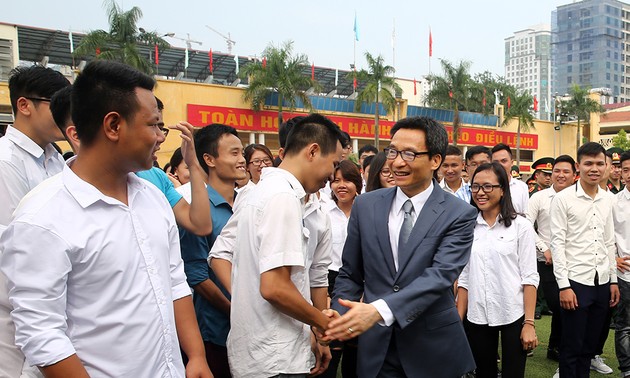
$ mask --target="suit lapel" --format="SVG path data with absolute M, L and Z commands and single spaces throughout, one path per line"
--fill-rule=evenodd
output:
M 433 225 L 435 220 L 442 214 L 444 210 L 443 205 L 445 192 L 439 187 L 438 183 L 434 180 L 434 186 L 433 191 L 424 206 L 415 223 L 408 241 L 404 246 L 399 246 L 398 253 L 398 263 L 399 268 L 395 278 L 398 279 L 406 266 L 417 247 L 420 245 L 429 230 Z M 417 251 L 416 253 L 421 253 L 424 251 Z
M 387 266 L 392 276 L 394 276 L 396 271 L 390 242 L 388 222 L 389 218 L 389 214 L 396 192 L 396 187 L 383 191 L 382 198 L 374 203 L 375 233 L 381 250 Z

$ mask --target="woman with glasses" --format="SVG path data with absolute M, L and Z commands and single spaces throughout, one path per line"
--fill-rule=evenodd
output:
M 370 165 L 370 169 L 366 183 L 366 192 L 367 192 L 382 188 L 389 188 L 395 186 L 395 182 L 389 167 L 386 163 L 387 159 L 384 152 L 380 152 L 374 156 Z
M 273 166 L 273 156 L 269 148 L 262 144 L 250 144 L 245 148 L 244 152 L 246 163 L 246 169 L 249 174 L 251 183 L 256 184 L 259 182 L 263 168 Z
M 536 293 L 539 277 L 537 272 L 534 230 L 530 222 L 516 212 L 511 200 L 508 177 L 503 167 L 497 163 L 486 163 L 478 166 L 471 179 L 472 205 L 479 209 L 470 259 L 459 278 L 457 309 L 464 324 L 477 367 L 476 374 L 477 378 L 498 377 L 497 359 L 499 335 L 501 340 L 501 351 L 502 377 L 524 377 L 527 353 L 538 345 L 534 320 Z

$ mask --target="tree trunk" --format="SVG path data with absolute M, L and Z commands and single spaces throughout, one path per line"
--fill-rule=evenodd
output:
M 375 132 L 374 130 L 375 136 L 375 146 L 380 152 L 379 141 L 380 134 L 379 121 L 379 96 L 378 89 L 376 94 L 375 111 Z
M 279 92 L 278 99 L 278 129 L 280 126 L 283 122 L 283 97 Z
M 521 158 L 520 160 L 521 152 L 521 123 L 520 119 L 519 119 L 517 131 L 517 138 L 516 155 L 517 165 L 519 168 L 520 171 L 520 164 Z
M 455 146 L 459 145 L 457 144 L 459 132 L 459 126 L 460 122 L 459 117 L 459 111 L 456 106 L 454 109 L 453 124 L 453 145 Z
M 580 124 L 580 119 L 578 116 L 577 122 L 577 126 L 576 143 L 576 158 L 577 156 L 577 151 L 581 145 L 581 141 Z

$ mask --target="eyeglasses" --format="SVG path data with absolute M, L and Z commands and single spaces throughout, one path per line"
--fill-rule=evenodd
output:
M 503 186 L 499 185 L 486 184 L 482 185 L 476 184 L 472 184 L 470 187 L 472 193 L 477 193 L 481 189 L 482 189 L 484 193 L 488 193 L 492 192 L 494 188 L 500 188 Z
M 52 100 L 48 98 L 36 97 L 23 97 L 29 100 L 34 101 L 50 102 Z
M 380 171 L 381 176 L 385 177 L 389 177 L 391 175 L 391 171 L 388 169 L 384 169 Z
M 400 154 L 402 159 L 407 162 L 411 162 L 415 160 L 417 156 L 425 155 L 429 155 L 430 151 L 417 152 L 411 151 L 405 150 L 407 151 L 399 151 L 392 148 L 385 148 L 384 151 L 386 158 L 390 160 L 394 160 Z
M 255 166 L 259 166 L 264 163 L 266 166 L 270 166 L 272 164 L 272 160 L 268 158 L 263 158 L 265 159 L 255 159 L 249 162 Z

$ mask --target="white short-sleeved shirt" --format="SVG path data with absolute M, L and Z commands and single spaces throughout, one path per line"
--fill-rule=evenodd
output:
M 616 202 L 613 208 L 613 215 L 616 247 L 618 257 L 630 257 L 630 191 L 627 183 L 625 188 L 616 195 Z M 630 272 L 621 273 L 618 269 L 617 272 L 618 278 L 630 283 Z
M 539 278 L 537 267 L 535 249 L 535 233 L 532 225 L 525 217 L 517 216 L 508 228 L 498 219 L 492 227 L 487 224 L 480 211 L 474 231 L 474 239 L 470 259 L 461 274 L 458 281 L 459 286 L 468 290 L 468 304 L 467 317 L 469 321 L 475 324 L 494 326 L 504 325 L 512 323 L 519 319 L 524 313 L 524 285 L 538 286 Z
M 303 223 L 304 201 L 306 193 L 298 180 L 286 170 L 272 167 L 263 169 L 261 180 L 249 193 L 239 212 L 237 242 L 233 257 L 232 284 L 231 327 L 227 342 L 228 354 L 232 375 L 236 377 L 268 377 L 280 374 L 307 374 L 312 367 L 309 326 L 282 313 L 263 298 L 260 293 L 260 278 L 262 273 L 282 266 L 291 266 L 291 281 L 304 298 L 310 298 L 307 272 L 309 231 Z
M 334 206 L 330 206 L 328 213 L 330 219 L 332 235 L 332 248 L 331 263 L 328 270 L 330 270 L 338 272 L 342 265 L 342 254 L 347 234 L 348 218 L 344 212 L 335 204 Z
M 190 294 L 181 259 L 177 227 L 169 204 L 156 187 L 132 174 L 128 174 L 128 205 L 106 196 L 76 175 L 68 166 L 62 173 L 46 182 L 46 190 L 36 190 L 16 210 L 15 218 L 0 240 L 0 248 L 4 251 L 0 259 L 0 268 L 7 277 L 11 303 L 15 309 L 11 314 L 16 326 L 16 342 L 31 365 L 44 366 L 51 365 L 76 353 L 91 376 L 185 377 L 175 326 L 173 301 Z

